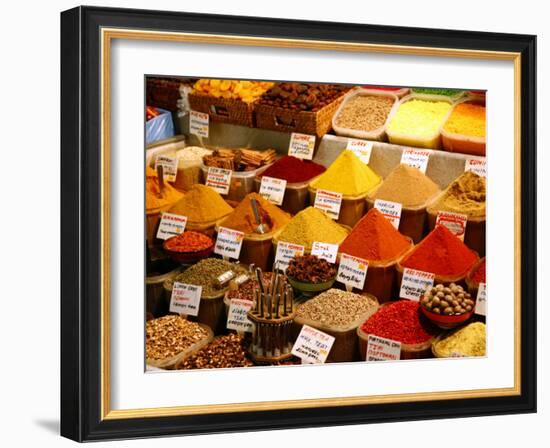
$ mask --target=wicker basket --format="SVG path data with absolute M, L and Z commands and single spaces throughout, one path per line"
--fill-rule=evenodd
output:
M 261 104 L 256 105 L 255 109 L 256 123 L 256 127 L 282 132 L 294 132 L 314 135 L 321 137 L 331 130 L 332 126 L 332 118 L 338 108 L 343 100 L 344 94 L 316 112 L 306 111 L 302 111 Z
M 148 78 L 147 83 L 146 94 L 147 98 L 146 105 L 153 106 L 172 111 L 178 111 L 177 103 L 180 98 L 180 93 L 179 89 L 181 84 L 180 80 L 170 79 Z
M 251 127 L 254 127 L 254 103 L 246 103 L 240 100 L 233 99 L 219 98 L 191 93 L 188 96 L 190 108 L 198 112 L 207 113 L 212 121 L 226 123 L 234 124 Z

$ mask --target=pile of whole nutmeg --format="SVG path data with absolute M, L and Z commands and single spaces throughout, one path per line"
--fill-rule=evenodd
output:
M 429 289 L 422 298 L 420 302 L 424 308 L 434 313 L 448 316 L 457 315 L 461 315 L 470 312 L 474 307 L 475 303 L 471 296 L 462 286 L 452 283 L 447 287 L 442 284 L 439 284 Z
M 348 86 L 328 84 L 314 84 L 292 83 L 278 83 L 264 94 L 259 100 L 259 104 L 261 104 L 290 109 L 316 112 L 344 94 L 350 89 Z

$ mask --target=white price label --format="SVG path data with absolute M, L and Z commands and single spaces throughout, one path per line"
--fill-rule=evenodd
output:
M 400 220 L 402 209 L 402 204 L 395 202 L 376 199 L 374 204 L 374 208 L 378 209 L 385 217 L 387 219 L 391 222 L 395 229 L 399 229 Z
M 164 155 L 158 155 L 155 160 L 155 172 L 159 166 L 163 166 L 163 172 L 164 180 L 167 181 L 172 182 L 176 180 L 178 164 L 178 160 L 177 157 L 173 157 Z
M 272 203 L 276 205 L 281 205 L 283 202 L 287 181 L 282 179 L 275 178 L 266 176 L 262 176 L 259 194 Z
M 405 267 L 400 289 L 400 298 L 419 301 L 425 292 L 427 290 L 432 287 L 436 276 L 432 273 L 406 268 Z
M 348 139 L 346 149 L 352 151 L 363 163 L 368 164 L 370 160 L 371 155 L 374 143 L 374 142 L 357 139 L 352 139 Z
M 363 288 L 368 268 L 368 262 L 369 261 L 343 253 L 341 256 L 337 277 L 337 281 L 349 286 L 361 289 Z
M 235 259 L 239 258 L 243 240 L 244 238 L 244 233 L 242 232 L 222 227 L 220 227 L 218 231 L 214 252 L 220 256 Z
M 335 263 L 339 246 L 334 244 L 319 242 L 315 241 L 312 246 L 311 254 L 323 259 L 324 259 L 330 263 Z
M 227 169 L 220 168 L 214 167 L 209 167 L 208 170 L 206 182 L 206 185 L 210 187 L 219 193 L 223 195 L 228 194 L 230 186 L 231 181 L 232 171 Z
M 366 361 L 376 361 L 399 360 L 401 352 L 401 342 L 369 334 L 368 336 L 366 356 Z
M 475 314 L 486 316 L 487 296 L 487 294 L 486 283 L 479 283 L 475 309 Z
M 277 249 L 275 258 L 274 267 L 277 266 L 286 272 L 286 270 L 291 259 L 295 257 L 302 256 L 304 253 L 304 246 L 299 245 L 291 243 L 281 241 L 277 243 Z
M 198 315 L 202 290 L 202 286 L 192 285 L 178 282 L 174 282 L 170 302 L 169 312 L 175 313 L 196 316 Z
M 299 335 L 292 349 L 292 354 L 300 358 L 305 363 L 313 364 L 325 362 L 329 354 L 335 339 L 334 337 L 318 330 L 307 325 L 303 325 Z
M 428 150 L 424 150 L 408 148 L 403 151 L 401 159 L 401 164 L 405 164 L 417 168 L 424 173 L 425 173 L 428 165 L 430 153 L 432 153 Z
M 436 221 L 436 225 L 442 225 L 444 226 L 460 239 L 464 242 L 465 231 L 468 217 L 467 215 L 450 212 L 444 212 L 440 211 L 437 215 Z
M 483 177 L 487 176 L 486 158 L 468 158 L 465 163 L 465 172 L 470 171 Z
M 178 235 L 184 232 L 186 225 L 187 221 L 187 217 L 180 215 L 168 213 L 162 213 L 156 237 L 159 239 L 165 240 L 173 236 Z
M 297 133 L 292 133 L 289 146 L 288 155 L 296 157 L 302 159 L 312 160 L 314 152 L 315 146 L 316 137 L 314 135 L 310 135 Z
M 314 207 L 319 209 L 325 212 L 329 216 L 333 219 L 337 220 L 339 216 L 342 200 L 342 195 L 341 193 L 324 190 L 317 190 L 315 198 Z
M 191 110 L 189 115 L 190 123 L 189 121 L 190 134 L 192 134 L 202 138 L 209 138 L 209 116 L 208 114 L 195 111 Z
M 226 328 L 242 332 L 252 332 L 253 327 L 252 322 L 248 319 L 247 315 L 248 311 L 252 308 L 253 302 L 249 300 L 237 299 L 231 299 L 228 314 L 227 323 Z

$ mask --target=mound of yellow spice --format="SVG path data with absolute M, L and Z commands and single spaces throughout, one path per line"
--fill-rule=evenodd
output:
M 184 195 L 170 185 L 168 182 L 164 181 L 164 187 L 161 195 L 157 173 L 151 168 L 147 166 L 145 184 L 146 190 L 146 210 L 150 212 L 156 210 L 169 206 L 179 200 Z
M 176 203 L 169 211 L 171 213 L 186 216 L 189 223 L 203 223 L 216 221 L 231 213 L 233 209 L 225 202 L 221 195 L 209 187 L 199 184 L 192 185 L 192 187 L 181 200 Z

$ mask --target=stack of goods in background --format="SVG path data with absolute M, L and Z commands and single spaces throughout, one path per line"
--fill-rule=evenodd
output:
M 485 356 L 487 287 L 485 250 L 486 206 L 486 108 L 484 95 L 453 89 L 398 86 L 347 85 L 188 78 L 147 78 L 145 198 L 146 282 L 146 362 L 151 368 L 173 370 L 291 365 L 296 364 Z M 162 121 L 168 132 L 149 133 Z

